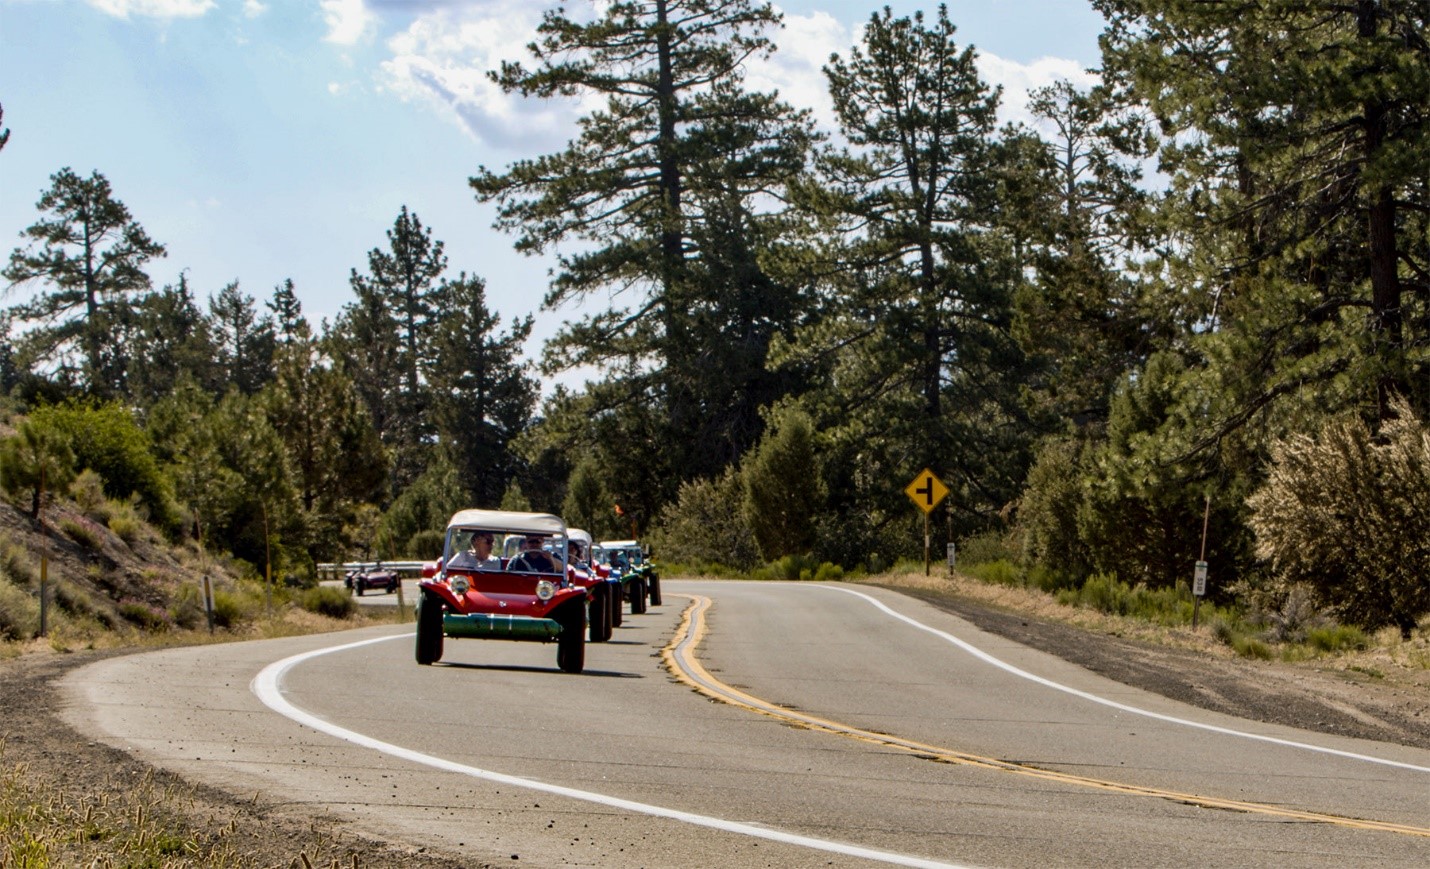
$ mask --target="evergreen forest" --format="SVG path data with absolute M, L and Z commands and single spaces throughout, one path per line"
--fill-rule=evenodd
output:
M 580 310 L 532 362 L 523 355 L 533 318 L 504 319 L 490 308 L 484 276 L 450 271 L 441 231 L 404 206 L 350 275 L 351 299 L 333 321 L 309 322 L 291 280 L 257 296 L 240 287 L 153 286 L 146 268 L 167 254 L 101 172 L 58 167 L 2 272 L 11 305 L 0 314 L 0 381 L 12 434 L 0 444 L 0 483 L 33 518 L 74 480 L 98 477 L 106 497 L 127 502 L 172 541 L 199 541 L 265 573 L 311 577 L 320 562 L 437 558 L 447 517 L 466 506 L 551 511 L 600 538 L 636 536 L 686 568 L 746 572 L 782 562 L 873 573 L 924 554 L 925 518 L 903 489 L 928 468 L 951 490 L 929 517 L 938 554 L 946 537 L 965 558 L 1001 559 L 1052 591 L 1110 579 L 1155 590 L 1187 586 L 1199 559 L 1211 565 L 1209 595 L 1221 604 L 1304 592 L 1348 623 L 1409 633 L 1430 610 L 1430 6 L 1422 0 L 1091 1 L 1106 20 L 1097 87 L 1061 83 L 1033 92 L 1033 125 L 999 124 L 1000 92 L 984 81 L 946 6 L 906 17 L 874 10 L 858 40 L 824 66 L 835 124 L 745 83 L 747 64 L 778 49 L 781 15 L 762 0 L 632 0 L 548 11 L 525 59 L 487 73 L 504 91 L 534 100 L 581 96 L 592 106 L 563 150 L 470 170 L 470 195 L 496 208 L 495 234 L 555 262 L 539 317 Z M 540 384 L 576 368 L 593 373 L 581 389 Z

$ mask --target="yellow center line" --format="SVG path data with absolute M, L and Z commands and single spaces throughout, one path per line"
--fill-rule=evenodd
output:
M 1200 807 L 1214 808 L 1430 838 L 1430 829 L 1400 824 L 1340 816 L 1225 798 L 1211 797 L 1087 777 L 971 754 L 872 731 L 784 708 L 735 688 L 712 676 L 697 659 L 696 652 L 706 633 L 705 613 L 712 607 L 712 599 L 701 595 L 679 595 L 692 601 L 682 614 L 681 622 L 670 642 L 662 650 L 662 658 L 668 671 L 680 681 L 710 698 L 809 729 L 904 751 L 932 760 L 1001 771 L 1044 780 L 1130 795 L 1152 797 Z

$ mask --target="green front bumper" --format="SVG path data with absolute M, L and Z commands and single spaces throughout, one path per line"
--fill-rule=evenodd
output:
M 493 614 L 454 614 L 448 613 L 443 615 L 443 632 L 448 636 L 460 638 L 500 639 L 534 641 L 549 641 L 557 639 L 562 630 L 561 624 L 553 619 Z

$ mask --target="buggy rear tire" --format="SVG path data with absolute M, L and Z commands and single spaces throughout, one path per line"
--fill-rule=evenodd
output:
M 612 583 L 611 590 L 612 590 L 611 601 L 611 623 L 612 627 L 621 627 L 623 620 L 624 598 L 624 592 L 625 586 L 624 582 Z
M 630 606 L 631 614 L 643 614 L 646 610 L 646 589 L 644 579 L 636 578 L 632 583 Z
M 589 605 L 589 642 L 604 642 L 610 640 L 611 632 L 609 615 L 610 609 L 607 592 L 604 587 L 605 583 L 599 583 L 591 587 Z
M 443 604 L 438 596 L 428 593 L 423 593 L 418 606 L 417 615 L 415 654 L 418 665 L 429 665 L 441 659 L 443 652 L 444 637 L 442 620 Z
M 649 603 L 653 606 L 662 606 L 662 601 L 659 577 L 653 573 L 649 578 Z

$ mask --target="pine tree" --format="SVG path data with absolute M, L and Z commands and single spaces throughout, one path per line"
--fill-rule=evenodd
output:
M 810 136 L 807 117 L 774 98 L 743 90 L 743 65 L 773 50 L 763 31 L 780 23 L 773 6 L 749 0 L 646 0 L 608 4 L 594 21 L 574 21 L 562 8 L 545 14 L 533 52 L 537 68 L 508 63 L 492 77 L 507 91 L 542 98 L 589 95 L 604 99 L 604 107 L 582 118 L 580 133 L 562 152 L 516 162 L 501 174 L 484 167 L 470 182 L 479 200 L 498 203 L 497 228 L 517 233 L 517 249 L 536 254 L 575 241 L 581 252 L 562 254 L 545 305 L 553 308 L 603 290 L 625 291 L 632 304 L 601 311 L 567 327 L 548 349 L 548 367 L 593 366 L 605 373 L 612 388 L 598 391 L 602 409 L 623 412 L 639 400 L 656 406 L 668 429 L 655 439 L 623 441 L 630 451 L 618 465 L 664 468 L 665 485 L 650 509 L 672 495 L 679 475 L 724 467 L 759 434 L 753 410 L 772 391 L 762 358 L 770 336 L 763 322 L 783 323 L 790 315 L 783 292 L 754 268 L 769 230 L 760 204 L 801 167 Z
M 272 360 L 276 342 L 271 317 L 258 315 L 255 298 L 242 292 L 235 281 L 224 286 L 217 295 L 209 298 L 209 311 L 219 367 L 223 371 L 226 388 L 235 388 L 245 395 L 255 395 L 272 377 Z
M 107 364 L 104 356 L 112 329 L 128 321 L 130 296 L 148 290 L 151 281 L 142 268 L 150 259 L 166 255 L 164 246 L 153 241 L 114 194 L 107 179 L 97 171 L 85 180 L 66 167 L 51 177 L 52 187 L 43 193 L 36 207 L 47 216 L 24 230 L 30 246 L 13 250 L 8 266 L 1 273 L 12 285 L 41 280 L 53 288 L 13 308 L 15 319 L 37 321 L 40 325 L 27 333 L 27 354 L 33 367 L 52 362 L 59 367 L 58 378 L 65 379 L 66 372 L 78 370 L 80 383 L 93 395 L 107 397 L 121 393 L 112 378 L 125 369 L 123 364 Z
M 432 357 L 425 371 L 433 393 L 433 420 L 441 442 L 471 505 L 496 507 L 518 467 L 517 458 L 509 446 L 531 419 L 538 389 L 522 358 L 522 349 L 533 325 L 530 317 L 517 320 L 504 332 L 499 331 L 502 319 L 487 307 L 484 282 L 478 277 L 463 274 L 453 280 L 443 282 L 435 292 L 435 303 L 444 314 L 434 325 L 431 336 Z

